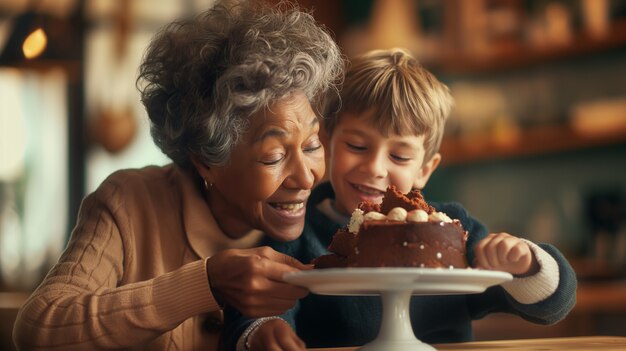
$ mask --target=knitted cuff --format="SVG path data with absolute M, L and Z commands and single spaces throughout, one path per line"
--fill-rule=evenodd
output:
M 527 240 L 524 240 L 529 246 L 539 263 L 540 269 L 537 273 L 531 276 L 523 277 L 516 277 L 511 281 L 503 283 L 502 286 L 517 302 L 524 304 L 533 304 L 544 300 L 551 296 L 556 290 L 559 284 L 559 268 L 556 260 L 539 246 Z
M 208 281 L 204 260 L 198 260 L 187 264 L 171 272 L 162 275 L 154 279 L 152 294 L 152 300 L 158 314 L 156 319 L 173 327 L 179 324 L 183 321 L 200 313 L 219 311 L 220 307 L 213 297 Z

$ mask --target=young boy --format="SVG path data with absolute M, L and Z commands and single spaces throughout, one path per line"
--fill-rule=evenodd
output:
M 328 105 L 325 127 L 330 154 L 329 167 L 330 184 L 325 182 L 314 189 L 307 206 L 307 225 L 300 239 L 288 243 L 266 242 L 276 250 L 293 256 L 306 263 L 325 253 L 334 233 L 348 223 L 351 212 L 364 200 L 380 202 L 388 185 L 395 185 L 400 192 L 407 193 L 414 188 L 422 189 L 441 161 L 441 156 L 438 152 L 445 124 L 453 103 L 447 87 L 421 66 L 408 52 L 401 49 L 373 51 L 354 59 L 345 79 L 340 98 Z M 557 249 L 549 245 L 537 245 L 506 233 L 491 233 L 456 203 L 431 203 L 436 209 L 460 220 L 469 234 L 467 243 L 468 259 L 474 267 L 509 272 L 515 276 L 512 281 L 489 289 L 481 294 L 413 297 L 411 303 L 412 326 L 417 337 L 427 343 L 468 341 L 472 339 L 471 320 L 481 318 L 491 312 L 509 312 L 535 323 L 550 324 L 564 318 L 575 303 L 576 277 L 569 264 Z M 283 316 L 250 320 L 228 309 L 224 338 L 227 348 L 261 350 L 265 349 L 298 350 L 306 347 L 330 347 L 362 345 L 376 338 L 381 319 L 380 297 L 341 297 L 310 294 Z

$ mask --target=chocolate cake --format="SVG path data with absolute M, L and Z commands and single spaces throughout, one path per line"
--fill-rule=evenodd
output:
M 316 268 L 357 267 L 418 267 L 441 268 L 467 268 L 466 249 L 467 232 L 463 229 L 459 221 L 450 219 L 446 214 L 437 211 L 425 202 L 420 190 L 415 190 L 405 195 L 397 191 L 392 185 L 387 190 L 380 205 L 367 202 L 361 204 L 353 213 L 349 225 L 341 229 L 335 234 L 329 247 L 330 254 L 320 256 L 312 261 Z

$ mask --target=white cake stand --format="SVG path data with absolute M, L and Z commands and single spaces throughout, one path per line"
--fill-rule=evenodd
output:
M 513 275 L 505 272 L 470 269 L 395 268 L 336 268 L 304 271 L 289 273 L 284 276 L 285 281 L 305 287 L 315 293 L 327 295 L 380 295 L 382 299 L 383 314 L 378 336 L 374 340 L 358 349 L 361 351 L 432 351 L 436 349 L 416 338 L 412 329 L 409 308 L 411 295 L 439 295 L 481 293 L 491 286 L 511 280 Z

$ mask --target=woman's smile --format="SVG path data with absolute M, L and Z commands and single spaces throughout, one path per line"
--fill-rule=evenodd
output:
M 300 221 L 304 217 L 306 212 L 305 205 L 306 200 L 304 201 L 275 203 L 277 202 L 267 202 L 270 208 L 272 213 L 288 221 Z
M 270 203 L 271 206 L 279 210 L 285 211 L 291 213 L 295 212 L 303 208 L 304 206 L 304 202 L 299 202 L 295 203 Z

